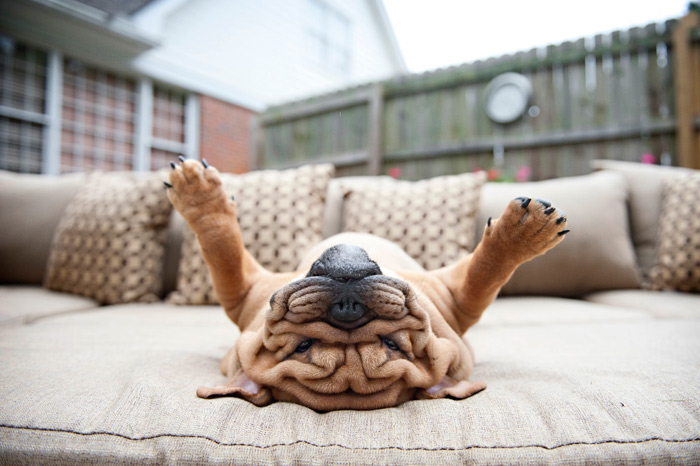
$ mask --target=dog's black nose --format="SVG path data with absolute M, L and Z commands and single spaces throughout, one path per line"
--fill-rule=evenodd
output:
M 307 277 L 320 276 L 327 277 L 341 282 L 345 282 L 362 279 L 374 275 L 381 275 L 381 270 L 377 264 L 371 260 L 365 250 L 357 246 L 345 244 L 340 244 L 327 249 L 313 264 Z
M 354 322 L 362 318 L 367 311 L 367 307 L 362 304 L 351 299 L 346 299 L 338 303 L 332 303 L 328 311 L 332 318 L 342 322 Z

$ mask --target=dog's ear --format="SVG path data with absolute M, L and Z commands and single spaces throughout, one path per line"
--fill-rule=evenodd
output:
M 472 382 L 465 380 L 458 381 L 446 375 L 439 383 L 429 388 L 424 390 L 423 397 L 432 399 L 448 397 L 458 399 L 464 399 L 485 389 L 486 385 L 481 382 Z
M 201 398 L 211 398 L 225 396 L 234 396 L 242 398 L 258 406 L 265 406 L 269 404 L 273 401 L 269 390 L 250 379 L 241 368 L 239 369 L 233 377 L 223 386 L 209 387 L 199 387 L 196 394 Z

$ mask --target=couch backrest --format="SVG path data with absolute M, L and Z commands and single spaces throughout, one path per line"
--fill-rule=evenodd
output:
M 19 174 L 0 171 L 0 225 L 2 225 L 2 234 L 0 238 L 0 282 L 30 284 L 41 284 L 43 279 L 55 229 L 66 207 L 85 179 L 85 175 L 81 174 L 54 176 Z
M 42 284 L 54 232 L 67 205 L 85 180 L 85 174 L 76 174 L 59 176 L 23 175 L 0 171 L 0 223 L 3 227 L 3 234 L 0 238 L 0 282 L 9 283 Z M 600 160 L 592 163 L 593 169 L 620 172 L 627 186 L 629 221 L 636 259 L 642 272 L 646 273 L 652 264 L 656 246 L 658 222 L 661 209 L 661 194 L 664 178 L 670 175 L 689 171 L 685 169 L 649 166 L 633 163 Z M 324 215 L 323 234 L 327 237 L 343 231 L 343 205 L 348 191 L 362 189 L 363 185 L 377 182 L 377 177 L 360 176 L 333 179 L 329 184 Z M 176 277 L 185 225 L 180 215 L 173 211 L 166 246 L 166 254 L 164 264 L 164 295 L 175 288 Z M 484 207 L 498 204 L 498 210 L 503 208 L 502 190 L 509 191 L 507 185 L 489 184 L 482 191 L 479 225 L 484 222 L 486 217 L 494 215 L 494 207 Z M 526 189 L 543 185 L 536 183 L 519 186 Z M 580 220 L 572 217 L 572 227 Z M 478 228 L 477 242 L 483 228 Z M 587 177 L 580 177 L 583 183 Z
M 567 219 L 567 228 L 571 230 L 562 243 L 550 251 L 520 266 L 503 289 L 503 295 L 535 295 L 576 297 L 603 290 L 636 288 L 641 285 L 636 256 L 630 236 L 627 207 L 627 187 L 624 177 L 618 173 L 607 172 L 525 183 L 487 183 L 482 192 L 478 225 L 480 238 L 489 217 L 497 218 L 512 199 L 523 196 L 549 201 L 560 210 L 556 215 L 565 215 Z
M 664 181 L 667 177 L 694 171 L 689 169 L 676 167 L 669 167 L 611 160 L 593 160 L 591 165 L 594 170 L 605 170 L 618 172 L 622 174 L 628 183 L 628 205 L 632 238 L 641 272 L 646 277 L 654 263 L 658 238 L 658 229 L 662 206 L 662 195 Z

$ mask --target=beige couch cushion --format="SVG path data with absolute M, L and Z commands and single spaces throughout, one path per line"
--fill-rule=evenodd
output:
M 43 281 L 54 231 L 66 207 L 85 179 L 84 174 L 66 175 L 60 177 L 39 175 L 19 174 L 0 171 L 0 225 L 2 225 L 2 238 L 0 242 L 0 282 L 39 284 Z
M 56 230 L 48 265 L 45 284 L 48 289 L 72 293 L 94 299 L 101 303 L 110 304 L 139 301 L 158 301 L 161 286 L 165 236 L 171 210 L 163 184 L 166 175 L 162 172 L 147 175 L 118 173 L 93 173 L 68 206 Z
M 562 243 L 547 253 L 521 266 L 503 289 L 503 294 L 538 294 L 552 296 L 579 296 L 591 292 L 610 289 L 636 288 L 640 285 L 634 252 L 629 232 L 626 201 L 627 197 L 626 182 L 621 174 L 610 172 L 601 172 L 589 175 L 537 182 L 521 183 L 487 183 L 483 191 L 478 225 L 480 238 L 488 217 L 498 218 L 511 199 L 522 196 L 545 199 L 565 212 L 570 232 Z
M 657 316 L 686 318 L 700 316 L 700 294 L 695 294 L 673 291 L 665 291 L 661 292 L 642 289 L 637 290 L 616 290 L 597 292 L 583 297 L 587 301 L 622 308 L 640 309 Z
M 47 290 L 39 286 L 23 285 L 5 285 L 0 287 L 0 325 L 23 324 L 32 323 L 39 319 L 60 314 L 90 310 L 100 306 L 95 300 L 75 295 Z
M 481 189 L 486 177 L 483 173 L 439 177 L 413 182 L 381 179 L 371 184 L 345 184 L 346 193 L 343 214 L 343 231 L 370 233 L 393 241 L 427 270 L 436 269 L 452 263 L 469 253 L 475 245 L 476 219 Z
M 221 383 L 226 379 L 218 371 L 218 361 L 238 334 L 220 309 L 142 305 L 113 306 L 88 313 L 43 319 L 30 326 L 0 327 L 0 393 L 4 394 L 0 416 L 0 457 L 5 463 L 88 464 L 102 463 L 137 464 L 518 464 L 697 464 L 700 460 L 700 393 L 697 389 L 697 368 L 700 363 L 700 319 L 653 319 L 642 312 L 558 299 L 513 298 L 496 302 L 470 334 L 478 362 L 472 379 L 486 382 L 488 389 L 466 400 L 434 400 L 410 402 L 395 408 L 363 412 L 343 411 L 320 414 L 295 404 L 275 403 L 262 409 L 235 398 L 205 400 L 195 397 L 196 386 Z
M 700 172 L 668 177 L 664 183 L 662 211 L 660 218 L 659 237 L 655 264 L 649 274 L 648 287 L 657 290 L 669 289 L 690 292 L 700 293 Z
M 693 171 L 684 168 L 660 166 L 609 160 L 594 160 L 591 164 L 595 170 L 612 170 L 620 173 L 626 178 L 629 195 L 629 209 L 632 237 L 638 259 L 639 266 L 643 276 L 646 277 L 654 263 L 658 237 L 658 231 L 662 202 L 662 194 L 664 179 L 684 173 L 688 173 Z
M 261 265 L 274 272 L 293 271 L 306 250 L 322 239 L 322 229 L 325 198 L 329 181 L 335 172 L 332 165 L 323 164 L 279 171 L 272 170 L 253 172 L 241 175 L 221 174 L 223 185 L 228 194 L 235 196 L 238 218 L 244 243 L 249 251 Z M 169 302 L 177 304 L 214 304 L 218 302 L 209 273 L 195 236 L 186 225 L 185 230 L 176 288 L 168 297 Z

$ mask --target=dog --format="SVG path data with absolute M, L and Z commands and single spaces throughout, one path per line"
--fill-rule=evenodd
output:
M 519 265 L 557 246 L 568 232 L 566 215 L 548 202 L 524 197 L 511 201 L 499 219 L 489 219 L 480 243 L 471 254 L 450 266 L 427 272 L 390 241 L 364 234 L 343 234 L 330 238 L 313 248 L 294 273 L 272 273 L 260 266 L 243 245 L 234 200 L 225 193 L 217 170 L 204 161 L 181 159 L 181 164 L 173 164 L 166 185 L 169 199 L 196 234 L 220 302 L 229 318 L 240 328 L 240 336 L 221 362 L 220 368 L 229 381 L 223 386 L 198 388 L 199 397 L 238 396 L 262 407 L 276 401 L 295 402 L 320 412 L 343 409 L 375 409 L 395 406 L 410 400 L 444 398 L 464 399 L 486 388 L 484 383 L 468 381 L 475 363 L 472 348 L 462 336 L 477 321 Z

